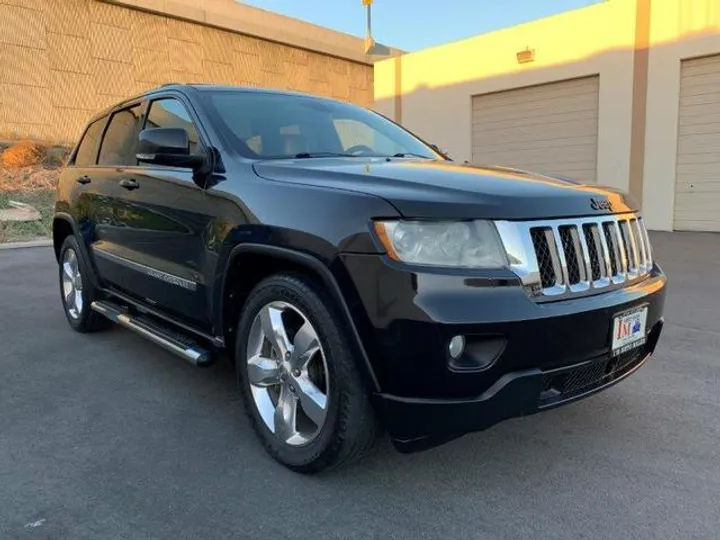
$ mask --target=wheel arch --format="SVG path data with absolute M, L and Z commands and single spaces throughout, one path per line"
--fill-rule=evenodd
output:
M 96 270 L 90 258 L 87 246 L 82 236 L 79 231 L 77 224 L 71 215 L 63 212 L 57 212 L 53 219 L 53 247 L 56 260 L 59 262 L 60 251 L 67 236 L 74 236 L 77 241 L 79 249 L 79 254 L 89 271 L 89 278 L 94 287 L 101 287 Z
M 60 251 L 66 237 L 72 235 L 77 237 L 77 232 L 74 221 L 70 215 L 59 213 L 54 216 L 52 229 L 53 231 L 53 246 L 56 259 L 59 261 Z
M 288 248 L 261 244 L 243 244 L 235 247 L 229 254 L 219 293 L 219 302 L 215 311 L 215 320 L 220 321 L 216 328 L 223 333 L 226 346 L 230 348 L 234 342 L 234 333 L 240 311 L 253 287 L 261 280 L 268 276 L 281 271 L 295 271 L 316 279 L 325 286 L 335 302 L 350 331 L 351 343 L 361 363 L 359 367 L 373 391 L 380 392 L 379 383 L 351 312 L 334 275 L 326 264 L 311 255 Z

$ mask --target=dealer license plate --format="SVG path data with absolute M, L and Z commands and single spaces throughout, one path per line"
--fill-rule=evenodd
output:
M 612 356 L 618 355 L 646 344 L 646 327 L 648 311 L 648 306 L 638 308 L 616 315 L 614 319 L 611 352 Z

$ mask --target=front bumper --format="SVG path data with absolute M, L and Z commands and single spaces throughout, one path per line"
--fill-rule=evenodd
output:
M 355 291 L 354 313 L 381 389 L 373 396 L 385 426 L 400 450 L 413 451 L 469 432 L 485 429 L 505 419 L 531 414 L 585 397 L 617 383 L 641 367 L 654 350 L 662 329 L 666 279 L 657 264 L 648 277 L 625 288 L 588 297 L 541 304 L 533 302 L 512 275 L 469 276 L 462 273 L 417 273 L 393 265 L 377 256 L 347 255 L 343 261 Z M 488 368 L 458 372 L 449 365 L 447 347 L 449 338 L 458 334 L 480 339 L 501 337 L 506 344 L 497 358 Z M 640 305 L 648 305 L 646 345 L 613 359 L 609 356 L 614 315 Z
M 587 397 L 618 383 L 642 367 L 652 354 L 659 338 L 664 323 L 661 319 L 653 327 L 644 346 L 614 358 L 602 357 L 552 370 L 531 369 L 506 374 L 487 390 L 475 398 L 449 400 L 400 398 L 396 396 L 379 394 L 375 397 L 381 415 L 397 449 L 407 453 L 425 449 L 467 433 L 486 429 L 504 420 L 533 414 Z

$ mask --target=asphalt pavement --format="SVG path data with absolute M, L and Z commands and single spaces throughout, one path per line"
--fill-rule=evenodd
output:
M 655 254 L 671 279 L 666 308 L 667 324 L 655 357 L 639 372 L 614 388 L 581 402 L 536 416 L 515 420 L 419 454 L 402 456 L 384 439 L 366 460 L 331 474 L 311 478 L 289 472 L 265 455 L 242 413 L 231 371 L 223 364 L 202 370 L 189 365 L 120 327 L 102 334 L 81 335 L 71 331 L 61 311 L 56 266 L 50 247 L 0 251 L 0 539 L 175 539 L 540 539 L 718 539 L 720 531 L 720 235 L 695 233 L 653 234 Z

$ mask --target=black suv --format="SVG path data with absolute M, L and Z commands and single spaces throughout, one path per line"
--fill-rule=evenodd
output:
M 636 371 L 654 351 L 661 331 L 666 278 L 653 259 L 648 235 L 635 202 L 617 190 L 511 169 L 456 164 L 431 146 L 379 114 L 346 103 L 288 92 L 199 85 L 167 85 L 108 109 L 91 120 L 62 175 L 57 192 L 54 237 L 63 303 L 70 326 L 83 333 L 119 323 L 199 366 L 209 365 L 224 348 L 235 364 L 241 393 L 256 432 L 271 456 L 296 471 L 314 472 L 349 461 L 370 447 L 383 427 L 401 452 L 418 451 L 511 417 L 531 414 L 579 399 L 612 385 Z

